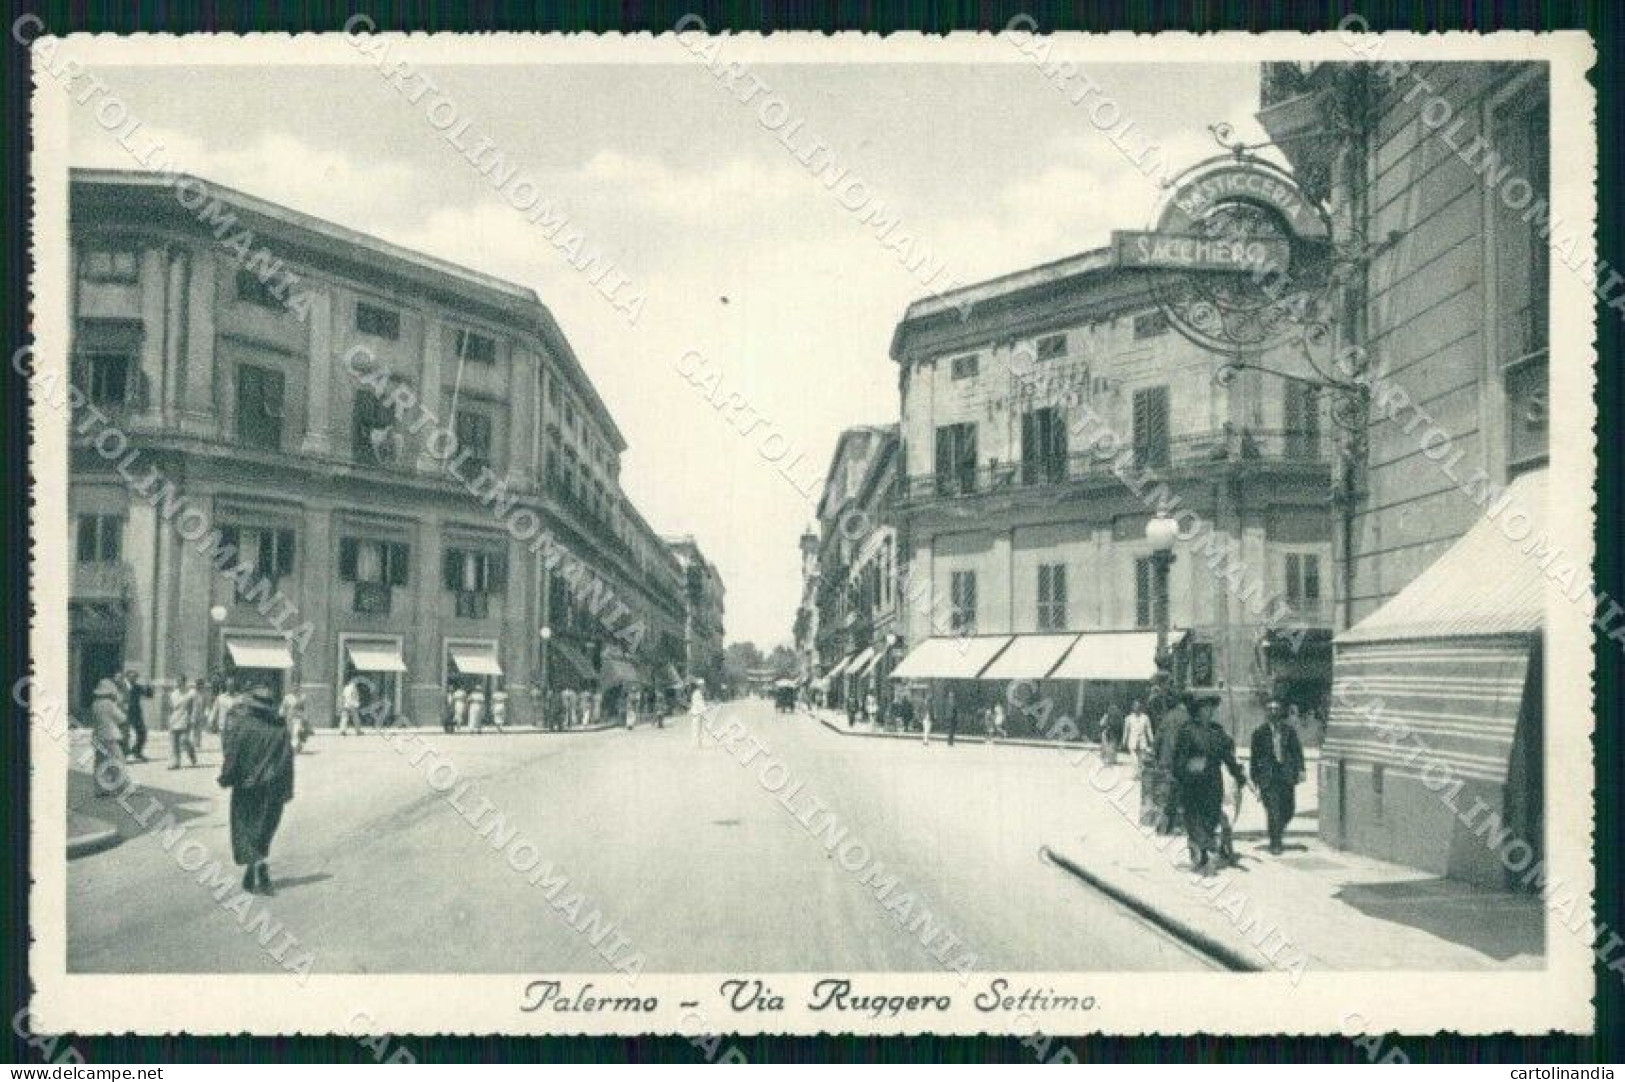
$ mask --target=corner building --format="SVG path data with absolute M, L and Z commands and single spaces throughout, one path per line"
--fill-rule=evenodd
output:
M 79 710 L 99 677 L 133 666 L 162 693 L 178 678 L 249 669 L 276 686 L 302 684 L 316 725 L 331 720 L 339 687 L 362 674 L 390 716 L 438 724 L 452 679 L 508 691 L 510 723 L 528 724 L 541 687 L 651 684 L 680 653 L 684 611 L 682 574 L 665 546 L 618 489 L 625 442 L 553 317 L 531 291 L 203 181 L 99 170 L 71 176 L 72 376 L 94 409 L 128 437 L 129 451 L 113 460 L 96 449 L 97 427 L 73 427 L 68 505 L 75 573 L 70 597 L 70 684 Z M 455 434 L 456 458 L 431 451 L 430 435 L 441 427 Z M 228 551 L 252 576 L 223 573 Z

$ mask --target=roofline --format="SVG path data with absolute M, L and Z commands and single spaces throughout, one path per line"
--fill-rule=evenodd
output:
M 911 302 L 895 328 L 889 352 L 891 360 L 902 362 L 902 347 L 906 332 L 913 325 L 952 310 L 959 310 L 967 320 L 970 309 L 977 303 L 1016 296 L 1025 291 L 1069 279 L 1085 277 L 1118 269 L 1112 258 L 1113 249 L 1109 246 L 1093 249 L 1012 272 Z M 1045 277 L 1044 272 L 1063 268 L 1076 263 L 1074 268 L 1063 274 Z
M 822 520 L 824 504 L 828 494 L 836 465 L 841 459 L 842 450 L 850 439 L 860 434 L 869 434 L 876 435 L 884 439 L 889 436 L 895 439 L 900 437 L 900 425 L 895 423 L 880 425 L 855 425 L 843 429 L 838 438 L 825 473 L 815 514 Z
M 397 274 L 403 267 L 433 276 L 462 291 L 488 294 L 486 301 L 532 318 L 537 335 L 558 358 L 605 428 L 618 454 L 627 449 L 626 440 L 550 310 L 533 289 L 383 239 L 188 173 L 157 173 L 138 170 L 70 168 L 70 187 L 75 185 L 157 192 L 191 182 L 222 204 L 323 241 L 366 250 L 396 265 Z

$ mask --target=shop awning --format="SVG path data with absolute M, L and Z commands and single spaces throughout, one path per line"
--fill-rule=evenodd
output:
M 346 650 L 355 669 L 360 672 L 406 672 L 407 668 L 401 654 L 400 647 L 391 642 L 361 643 L 351 641 L 346 643 Z
M 503 672 L 497 660 L 495 645 L 453 645 L 448 647 L 453 665 L 462 675 L 483 676 L 502 676 Z
M 1547 528 L 1546 470 L 1521 475 L 1508 487 L 1495 518 L 1483 518 L 1417 577 L 1373 613 L 1336 637 L 1336 645 L 1535 633 L 1543 629 L 1546 563 L 1528 553 L 1552 548 Z
M 855 660 L 855 655 L 848 655 L 830 669 L 824 674 L 826 679 L 833 679 L 842 675 L 848 668 L 853 660 Z
M 242 669 L 288 670 L 294 668 L 294 661 L 288 643 L 282 638 L 226 636 L 226 646 L 235 667 Z
M 597 675 L 588 657 L 574 643 L 554 637 L 547 648 L 548 682 L 550 687 L 580 689 L 597 680 Z
M 853 677 L 861 677 L 866 675 L 877 656 L 877 652 L 874 646 L 869 646 L 858 653 L 847 668 L 846 675 Z
M 1077 639 L 1077 634 L 1047 634 L 1043 635 L 1017 635 L 1003 653 L 982 672 L 981 680 L 1037 680 L 1047 678 Z
M 1050 679 L 1116 681 L 1149 681 L 1157 671 L 1155 662 L 1157 634 L 1153 631 L 1108 631 L 1081 633 L 1061 662 L 1050 674 Z M 1186 631 L 1178 630 L 1169 632 L 1168 643 L 1170 649 L 1177 647 L 1184 637 Z
M 637 686 L 644 682 L 641 674 L 630 660 L 618 654 L 605 653 L 600 674 L 603 685 L 607 687 L 612 685 Z
M 1353 644 L 1337 647 L 1331 705 L 1322 753 L 1326 759 L 1344 758 L 1416 770 L 1418 747 L 1427 749 L 1420 762 L 1443 764 L 1462 777 L 1500 783 L 1506 779 L 1532 651 L 1533 641 L 1514 639 L 1455 639 L 1416 640 L 1399 644 Z
M 974 679 L 1012 642 L 1009 635 L 987 636 L 959 636 L 930 638 L 919 644 L 892 670 L 891 677 L 895 679 Z

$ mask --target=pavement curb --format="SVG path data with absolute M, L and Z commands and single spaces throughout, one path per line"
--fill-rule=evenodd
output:
M 1223 941 L 1166 912 L 1136 893 L 1084 868 L 1069 858 L 1043 845 L 1039 851 L 1040 858 L 1061 868 L 1095 889 L 1123 905 L 1192 949 L 1215 960 L 1230 970 L 1244 972 L 1262 972 L 1264 967 Z
M 108 826 L 91 830 L 83 831 L 67 838 L 67 859 L 74 859 L 101 851 L 117 843 L 121 834 L 115 827 Z
M 1085 752 L 1098 750 L 1099 743 L 1078 743 L 1024 739 L 996 738 L 990 742 L 975 733 L 956 737 L 957 741 L 968 745 L 989 744 L 1003 746 L 1015 746 Z M 809 717 L 841 736 L 921 741 L 923 734 L 876 731 L 860 731 L 843 728 L 836 723 L 810 711 L 802 711 Z M 933 741 L 946 742 L 946 732 L 933 730 Z
M 607 723 L 584 727 L 575 727 L 557 730 L 541 729 L 529 726 L 510 726 L 500 734 L 494 727 L 488 727 L 477 733 L 466 733 L 460 730 L 449 732 L 438 726 L 419 726 L 413 725 L 393 726 L 386 730 L 369 730 L 356 734 L 361 737 L 379 735 L 383 732 L 401 732 L 450 736 L 521 735 L 557 736 L 592 733 L 625 728 L 624 723 Z M 327 736 L 336 738 L 340 736 L 336 728 L 321 728 L 313 731 L 313 736 Z M 646 727 L 651 723 L 640 723 L 637 727 Z

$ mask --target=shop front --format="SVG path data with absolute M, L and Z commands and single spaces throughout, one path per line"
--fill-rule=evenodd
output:
M 1523 873 L 1538 864 L 1543 851 L 1543 632 L 1546 583 L 1541 564 L 1522 552 L 1530 536 L 1546 542 L 1545 471 L 1520 476 L 1508 489 L 1498 514 L 1488 513 L 1418 577 L 1371 615 L 1336 637 L 1331 711 L 1320 763 L 1321 836 L 1332 845 L 1488 887 L 1529 889 Z
M 339 671 L 342 677 L 340 689 L 355 681 L 361 697 L 361 719 L 363 725 L 385 727 L 395 724 L 401 715 L 404 677 L 407 671 L 403 655 L 403 638 L 395 635 L 357 635 L 340 633 L 339 638 Z
M 274 701 L 280 701 L 286 689 L 287 678 L 295 663 L 289 643 L 280 636 L 257 632 L 226 629 L 223 633 L 227 678 L 243 688 L 263 686 L 269 690 Z

